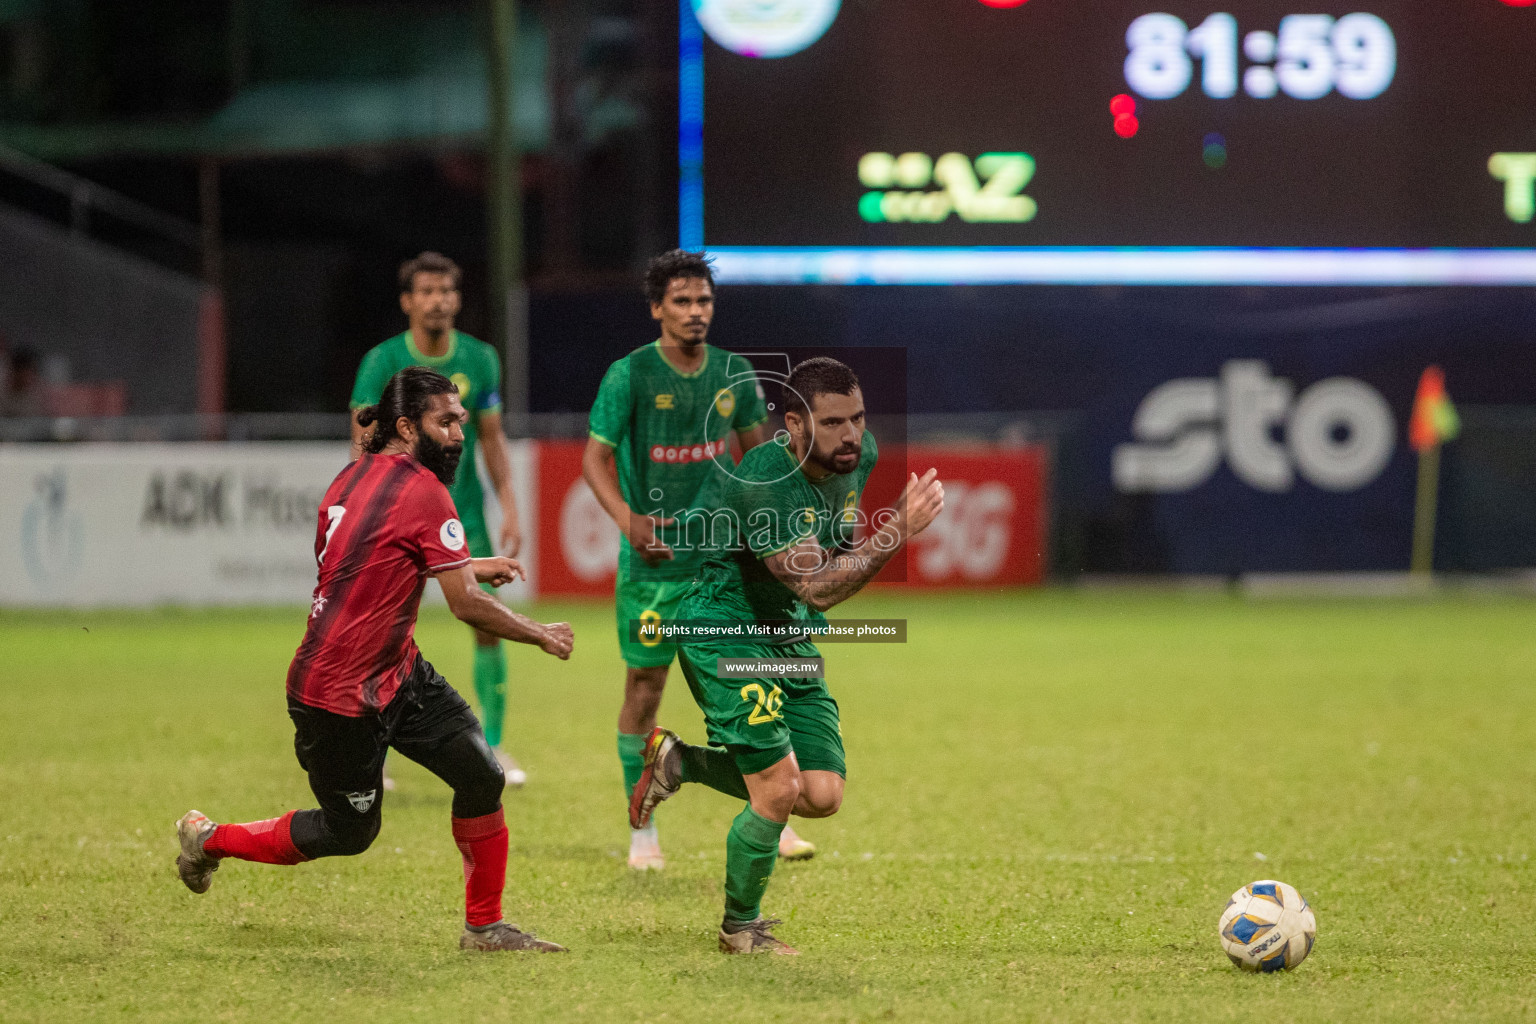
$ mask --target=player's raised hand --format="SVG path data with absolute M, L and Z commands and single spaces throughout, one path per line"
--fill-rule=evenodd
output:
M 636 552 L 650 565 L 655 565 L 663 561 L 673 560 L 675 556 L 671 548 L 657 537 L 657 530 L 661 527 L 673 524 L 675 520 L 670 517 L 645 515 L 633 512 L 630 517 L 630 527 L 626 534 L 627 539 Z
M 574 639 L 572 626 L 567 622 L 559 622 L 545 625 L 545 636 L 539 643 L 540 650 L 556 656 L 567 661 L 573 649 Z
M 517 579 L 526 579 L 526 573 L 522 565 L 511 557 L 494 556 L 472 560 L 476 581 L 480 583 L 487 583 L 498 587 L 512 582 Z
M 905 525 L 905 533 L 908 538 L 914 536 L 931 524 L 943 508 L 943 485 L 937 478 L 937 468 L 931 468 L 920 478 L 915 474 L 909 474 L 909 480 L 898 502 L 897 509 Z

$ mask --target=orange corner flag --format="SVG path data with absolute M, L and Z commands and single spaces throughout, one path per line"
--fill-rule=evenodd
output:
M 1460 426 L 1459 417 L 1445 390 L 1444 375 L 1439 366 L 1429 366 L 1424 370 L 1418 385 L 1409 425 L 1409 439 L 1413 448 L 1420 453 L 1458 436 Z

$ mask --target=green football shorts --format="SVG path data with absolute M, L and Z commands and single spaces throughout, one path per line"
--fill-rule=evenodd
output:
M 732 642 L 684 645 L 679 661 L 696 702 L 705 715 L 710 743 L 731 750 L 743 775 L 762 771 L 794 752 L 801 771 L 828 770 L 847 777 L 838 706 L 821 678 L 806 677 L 721 679 L 715 674 L 716 658 L 820 658 L 815 644 L 771 645 Z
M 630 634 L 630 620 L 639 620 L 642 624 L 676 619 L 683 599 L 693 585 L 692 581 L 637 581 L 626 579 L 621 575 L 616 582 L 615 597 L 616 621 L 621 655 L 626 665 L 635 668 L 663 667 L 671 664 L 677 652 L 677 643 L 657 637 L 644 637 L 632 641 Z
M 464 529 L 470 557 L 475 558 L 489 557 L 495 554 L 488 531 L 483 509 L 473 509 L 469 510 L 459 510 L 460 521 Z
M 464 528 L 470 558 L 481 558 L 490 557 L 495 554 L 482 508 L 468 511 L 460 510 L 460 521 Z M 480 589 L 494 596 L 498 593 L 498 588 L 486 583 L 480 583 Z

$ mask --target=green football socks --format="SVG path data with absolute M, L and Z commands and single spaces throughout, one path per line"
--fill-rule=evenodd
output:
M 620 732 L 616 735 L 618 754 L 622 769 L 624 782 L 624 791 L 627 799 L 631 795 L 643 772 L 644 766 L 644 753 L 647 736 Z
M 496 749 L 501 743 L 506 703 L 506 665 L 502 641 L 498 641 L 493 645 L 487 646 L 476 643 L 474 651 L 474 684 L 481 711 L 481 723 L 488 745 Z
M 730 796 L 745 800 L 749 798 L 748 790 L 734 757 L 724 748 L 679 743 L 678 748 L 681 758 L 681 781 L 702 784 Z
M 748 804 L 734 820 L 727 838 L 727 852 L 725 918 L 727 922 L 749 922 L 759 917 L 761 899 L 777 862 L 779 837 L 786 823 L 774 822 L 759 815 Z

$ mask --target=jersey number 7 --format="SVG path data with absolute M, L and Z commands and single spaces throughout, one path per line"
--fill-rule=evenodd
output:
M 345 507 L 338 505 L 334 505 L 327 508 L 327 516 L 330 522 L 325 535 L 325 543 L 317 558 L 317 564 L 322 564 L 332 538 L 346 513 Z

